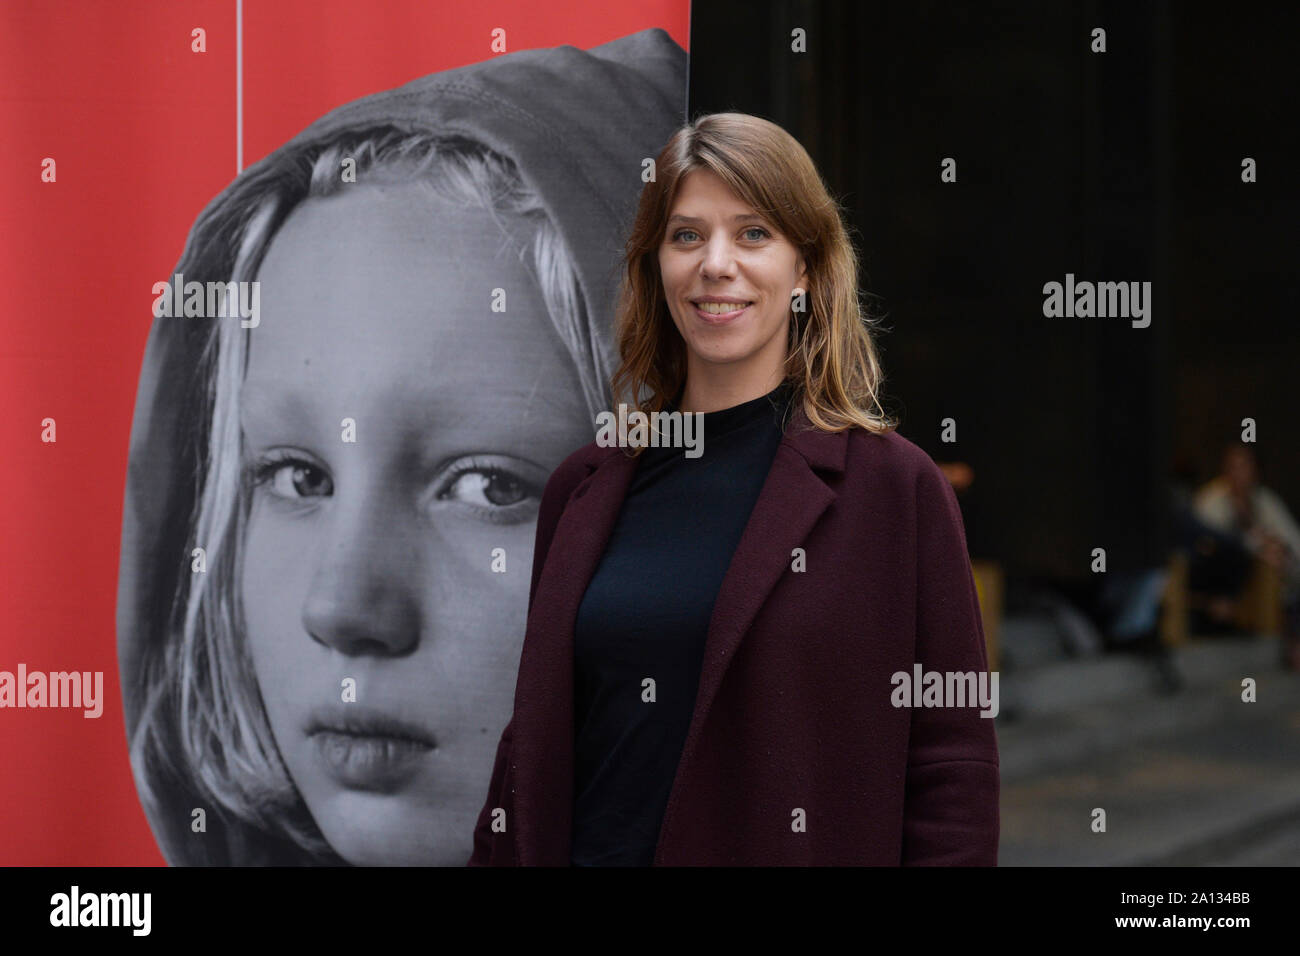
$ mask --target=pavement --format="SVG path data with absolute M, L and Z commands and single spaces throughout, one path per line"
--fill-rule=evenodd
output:
M 1001 842 L 998 862 L 1004 866 L 1300 866 L 1300 675 L 1280 668 L 1278 638 L 1227 637 L 1196 640 L 1174 651 L 1174 662 L 1186 683 L 1176 694 L 1161 693 L 1146 661 L 1126 654 L 1048 661 L 1000 675 L 1001 711 L 996 721 L 1001 769 Z M 1242 679 L 1254 678 L 1257 702 L 1242 702 Z M 1094 809 L 1105 810 L 1105 832 L 1093 831 Z

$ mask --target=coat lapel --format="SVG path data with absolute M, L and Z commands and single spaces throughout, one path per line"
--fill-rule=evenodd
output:
M 818 472 L 844 472 L 848 441 L 848 432 L 829 433 L 814 429 L 800 406 L 795 412 L 723 580 L 711 615 L 696 703 L 660 831 L 655 861 L 661 863 L 665 839 L 678 799 L 681 782 L 726 671 L 744 637 L 779 579 L 791 567 L 793 549 L 802 546 L 816 523 L 838 495 Z
M 574 489 L 558 524 L 538 585 L 520 665 L 513 748 L 514 790 L 523 797 L 515 807 L 521 865 L 568 865 L 571 846 L 574 756 L 573 632 L 578 609 L 612 532 L 638 462 L 620 449 L 599 449 L 589 476 Z M 687 764 L 728 665 L 765 600 L 790 565 L 792 550 L 800 545 L 836 496 L 818 471 L 843 472 L 849 435 L 816 431 L 800 406 L 795 410 L 725 576 L 711 615 L 695 708 L 678 771 Z M 665 832 L 673 810 L 677 788 L 675 780 L 664 823 Z

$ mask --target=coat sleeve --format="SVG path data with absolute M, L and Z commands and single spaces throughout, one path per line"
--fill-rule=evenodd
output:
M 984 709 L 978 703 L 964 707 L 917 707 L 912 710 L 906 776 L 901 864 L 906 865 L 996 865 L 999 834 L 999 764 L 993 718 L 979 716 Z M 917 602 L 916 661 L 926 671 L 986 674 L 988 669 L 984 635 L 960 510 L 950 484 L 935 464 L 928 460 L 917 477 L 916 504 Z M 987 709 L 996 715 L 996 675 L 989 675 L 987 687 L 994 703 Z
M 514 720 L 513 715 L 503 731 L 497 749 L 486 801 L 478 817 L 474 834 L 472 854 L 467 866 L 517 866 L 517 848 L 514 842 L 513 815 L 513 776 L 510 771 Z M 563 509 L 576 486 L 590 472 L 583 462 L 581 449 L 563 462 L 549 478 L 543 493 L 537 522 L 528 608 L 531 612 L 542 570 Z M 492 832 L 493 813 L 498 807 L 506 811 L 507 830 L 501 834 Z

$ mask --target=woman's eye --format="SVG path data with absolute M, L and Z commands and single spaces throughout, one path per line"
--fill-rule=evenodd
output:
M 741 233 L 752 241 L 761 241 L 762 239 L 770 237 L 770 233 L 764 227 L 750 226 Z M 683 229 L 677 231 L 673 236 L 674 241 L 695 241 L 692 237 L 697 238 L 699 234 L 694 230 L 690 229 Z M 755 233 L 757 235 L 750 236 L 751 233 Z
M 273 494 L 286 499 L 299 499 L 330 496 L 333 492 L 332 480 L 325 471 L 302 459 L 284 458 L 264 461 L 257 466 L 255 478 L 257 484 L 267 486 Z

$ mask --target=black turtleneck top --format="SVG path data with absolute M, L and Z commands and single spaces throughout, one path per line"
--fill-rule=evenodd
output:
M 574 632 L 575 704 L 575 768 L 571 863 L 580 866 L 649 866 L 653 861 L 660 827 L 694 709 L 709 622 L 717 594 L 780 443 L 791 394 L 788 382 L 758 399 L 703 415 L 703 450 L 699 458 L 685 458 L 684 448 L 645 448 L 605 550 L 580 604 Z

